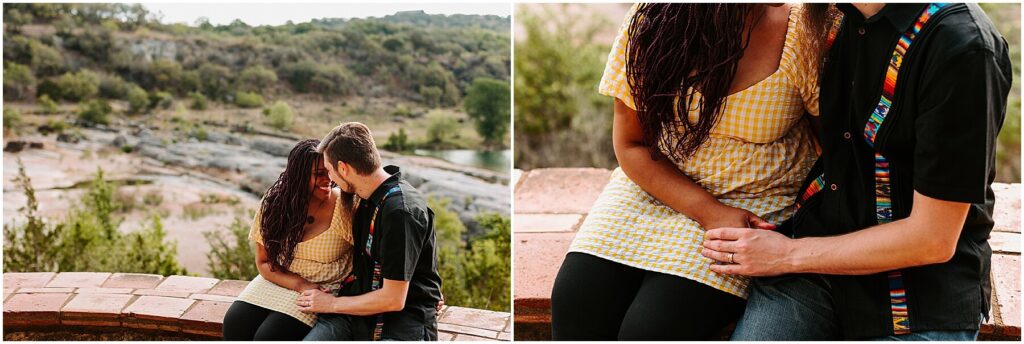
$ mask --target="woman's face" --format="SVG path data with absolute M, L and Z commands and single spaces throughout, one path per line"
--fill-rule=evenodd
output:
M 310 188 L 314 197 L 320 199 L 324 200 L 328 199 L 331 191 L 331 182 L 326 169 L 318 158 L 317 161 L 312 167 L 310 179 Z

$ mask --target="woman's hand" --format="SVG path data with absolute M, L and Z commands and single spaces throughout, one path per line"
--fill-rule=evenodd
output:
M 335 298 L 334 296 L 319 289 L 310 289 L 302 292 L 295 302 L 300 311 L 312 313 L 323 313 L 328 312 L 332 309 Z
M 762 219 L 748 210 L 737 208 L 719 203 L 711 206 L 700 216 L 694 219 L 706 230 L 729 227 L 736 228 L 750 228 L 770 230 L 774 230 L 777 226 Z

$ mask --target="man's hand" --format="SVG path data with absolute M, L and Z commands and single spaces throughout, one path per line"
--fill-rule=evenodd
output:
M 720 262 L 729 263 L 724 265 L 720 264 L 711 265 L 710 269 L 718 273 L 751 276 L 773 276 L 791 272 L 792 265 L 790 261 L 792 249 L 792 240 L 777 232 L 759 229 L 741 228 L 717 228 L 706 231 L 702 255 Z
M 774 230 L 776 226 L 762 219 L 753 213 L 747 210 L 722 204 L 719 204 L 708 209 L 705 213 L 695 220 L 706 230 L 728 227 L 747 228 L 756 228 L 768 230 Z
M 333 307 L 333 303 L 336 299 L 334 296 L 319 289 L 310 289 L 302 292 L 296 301 L 296 305 L 298 306 L 300 311 L 312 313 L 326 313 L 331 311 Z

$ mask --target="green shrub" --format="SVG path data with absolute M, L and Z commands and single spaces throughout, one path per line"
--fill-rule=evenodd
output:
M 227 234 L 217 231 L 210 231 L 202 233 L 210 245 L 210 250 L 207 254 L 209 271 L 214 277 L 219 279 L 250 280 L 259 274 L 254 261 L 255 254 L 254 243 L 247 238 L 250 228 L 243 219 L 236 218 L 233 223 L 229 226 Z
M 41 109 L 41 113 L 46 114 L 54 114 L 58 112 L 58 104 L 47 95 L 45 94 L 38 97 L 37 101 Z
M 245 68 L 239 75 L 236 81 L 236 89 L 249 92 L 262 93 L 273 86 L 278 80 L 277 76 L 274 71 L 260 65 L 253 65 Z
M 5 61 L 3 67 L 4 99 L 13 100 L 19 100 L 29 96 L 32 86 L 35 84 L 36 80 L 30 68 L 26 66 L 15 63 Z
M 443 262 L 439 267 L 439 272 L 444 283 L 442 292 L 446 299 L 446 304 L 499 311 L 509 311 L 511 286 L 510 280 L 511 254 L 510 246 L 511 234 L 509 217 L 493 214 L 481 214 L 475 219 L 485 233 L 463 242 L 466 230 L 457 214 L 449 209 L 450 199 L 431 199 L 427 202 L 435 214 L 435 225 L 438 261 Z
M 389 135 L 386 143 L 383 148 L 390 151 L 397 152 L 405 152 L 413 149 L 412 145 L 409 142 L 409 140 L 404 128 L 399 128 L 398 132 L 394 132 Z
M 459 125 L 455 119 L 448 117 L 438 117 L 431 120 L 427 129 L 427 133 L 428 143 L 435 144 L 442 144 L 454 142 L 458 135 Z
M 283 101 L 277 101 L 268 109 L 268 117 L 269 125 L 280 130 L 286 131 L 290 129 L 293 123 L 294 117 L 293 113 L 289 105 Z
M 169 109 L 173 104 L 174 98 L 170 93 L 163 91 L 156 91 L 158 92 L 153 92 L 149 95 L 150 107 L 153 108 Z
M 199 90 L 204 94 L 216 100 L 223 100 L 228 93 L 231 82 L 231 71 L 226 67 L 219 65 L 209 63 L 205 63 L 197 69 L 199 82 Z
M 93 99 L 79 104 L 79 120 L 80 120 L 87 124 L 109 124 L 109 115 L 112 110 L 111 106 L 106 100 L 98 99 Z
M 26 219 L 25 223 L 14 222 L 4 225 L 5 244 L 3 250 L 4 272 L 81 271 L 141 273 L 168 275 L 188 273 L 176 260 L 176 242 L 165 243 L 166 234 L 159 216 L 155 216 L 141 229 L 123 235 L 118 229 L 123 219 L 115 218 L 115 211 L 121 206 L 117 202 L 118 185 L 105 181 L 102 170 L 98 170 L 87 190 L 67 213 L 66 217 L 58 221 L 48 221 L 37 214 L 38 203 L 29 178 L 19 160 L 19 175 L 14 181 L 27 197 L 27 205 L 18 210 Z
M 394 110 L 391 115 L 394 117 L 398 117 L 405 118 L 413 116 L 410 110 L 410 109 L 404 106 L 397 106 Z
M 100 77 L 99 92 L 99 96 L 110 99 L 126 99 L 130 90 L 134 85 L 127 82 L 119 76 L 115 75 L 104 75 Z
M 83 70 L 73 73 L 66 73 L 57 79 L 57 85 L 62 99 L 73 101 L 81 101 L 92 97 L 98 94 L 100 78 L 97 74 L 88 70 Z
M 126 97 L 129 104 L 129 114 L 136 114 L 146 112 L 150 107 L 150 95 L 143 89 L 136 85 L 131 85 Z
M 256 93 L 246 92 L 237 92 L 235 95 L 235 104 L 242 108 L 255 108 L 263 106 L 263 100 L 262 96 Z
M 22 118 L 21 113 L 17 109 L 4 107 L 3 112 L 3 125 L 5 129 L 10 129 L 18 125 L 22 122 Z
M 205 95 L 201 94 L 203 93 L 193 91 L 189 93 L 190 100 L 191 98 L 190 108 L 196 110 L 203 110 L 207 109 L 208 105 L 208 101 Z

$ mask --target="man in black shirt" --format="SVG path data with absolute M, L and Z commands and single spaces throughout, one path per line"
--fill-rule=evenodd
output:
M 747 310 L 734 332 L 734 339 L 753 340 L 919 339 L 940 340 L 974 340 L 989 309 L 991 249 L 987 242 L 992 226 L 995 142 L 1004 117 L 1012 76 L 1007 44 L 977 4 L 846 4 L 838 6 L 845 18 L 824 61 L 820 97 L 822 156 L 805 185 L 815 184 L 821 191 L 799 201 L 800 209 L 780 232 L 735 228 L 708 230 L 703 255 L 729 264 L 711 266 L 718 273 L 764 276 L 753 281 Z M 892 65 L 899 65 L 895 83 L 883 81 Z M 898 39 L 906 50 L 894 59 Z M 911 40 L 902 39 L 909 31 L 916 34 Z M 877 125 L 879 112 L 884 121 Z
M 356 194 L 361 199 L 353 220 L 353 237 L 355 241 L 353 267 L 354 281 L 347 283 L 337 296 L 317 290 L 305 290 L 296 302 L 303 311 L 319 313 L 317 323 L 304 340 L 437 340 L 436 307 L 441 297 L 441 286 L 435 250 L 434 216 L 421 193 L 404 180 L 397 166 L 381 167 L 380 157 L 367 126 L 353 122 L 340 124 L 323 139 L 318 149 L 324 156 L 324 162 L 330 177 L 343 191 Z

